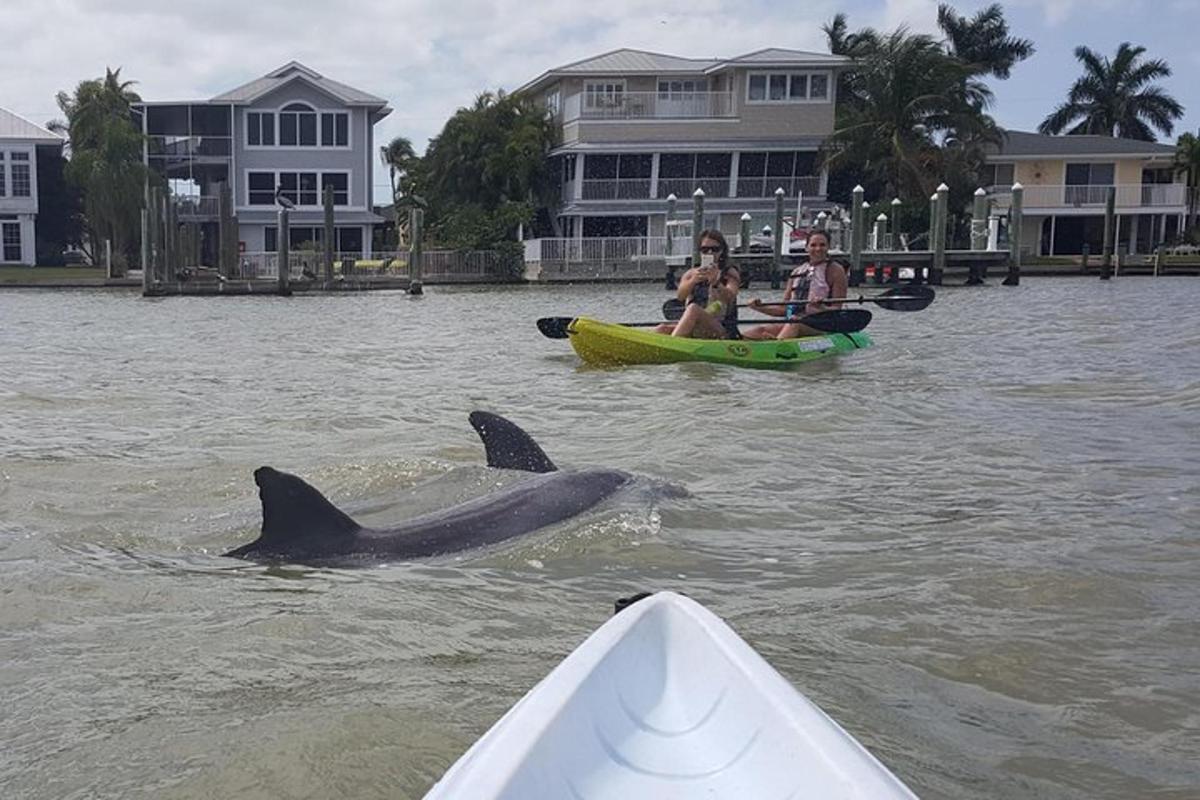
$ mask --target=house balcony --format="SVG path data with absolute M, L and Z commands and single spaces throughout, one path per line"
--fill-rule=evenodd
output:
M 1050 185 L 1024 187 L 1023 202 L 1024 209 L 1047 209 L 1055 212 L 1079 209 L 1084 209 L 1091 213 L 1103 213 L 1110 185 Z M 1170 211 L 1181 210 L 1187 203 L 1187 187 L 1182 184 L 1115 185 L 1115 207 L 1124 210 L 1147 210 Z M 1011 203 L 1011 186 L 990 186 L 986 190 L 999 208 L 1008 208 Z
M 563 122 L 569 122 L 578 120 L 691 119 L 736 118 L 734 96 L 729 92 L 706 92 L 628 92 L 600 95 L 571 95 L 566 98 L 563 109 Z
M 220 215 L 220 201 L 218 196 L 183 195 L 174 197 L 175 209 L 177 217 L 180 222 L 201 222 L 218 220 Z
M 576 199 L 576 181 L 567 181 L 562 188 L 562 202 L 567 203 L 577 200 L 597 201 L 665 199 L 671 193 L 681 200 L 689 200 L 697 188 L 702 189 L 708 198 L 772 198 L 778 188 L 783 188 L 786 197 L 795 197 L 802 193 L 805 197 L 820 196 L 821 176 L 801 176 L 789 178 L 737 178 L 732 181 L 734 191 L 731 193 L 731 179 L 727 177 L 701 178 L 659 178 L 656 187 L 650 179 L 584 179 Z
M 227 162 L 232 158 L 233 138 L 228 136 L 148 135 L 147 140 L 147 152 L 151 164 L 162 169 L 195 162 Z

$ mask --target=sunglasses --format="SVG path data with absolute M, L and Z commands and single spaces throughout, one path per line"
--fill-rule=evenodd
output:
M 711 253 L 720 253 L 722 249 L 719 245 L 714 246 L 702 246 L 699 248 L 699 252 L 708 254 Z

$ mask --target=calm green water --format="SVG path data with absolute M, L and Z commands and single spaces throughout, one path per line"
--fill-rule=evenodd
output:
M 0 292 L 0 784 L 4 798 L 249 798 L 418 797 L 475 738 L 609 615 L 614 598 L 642 589 L 680 589 L 704 603 L 926 798 L 1193 798 L 1200 794 L 1200 589 L 1200 336 L 1198 280 L 1121 278 L 1116 281 L 1029 279 L 1019 288 L 946 289 L 925 313 L 876 313 L 875 348 L 785 375 L 700 365 L 597 371 L 581 367 L 567 344 L 539 337 L 535 317 L 587 311 L 609 319 L 650 319 L 666 294 L 659 288 L 590 286 L 496 290 L 431 288 L 423 300 L 389 292 L 331 297 L 147 299 L 129 293 Z M 489 491 L 507 478 L 489 473 L 466 414 L 476 407 L 503 413 L 528 429 L 559 464 L 613 466 L 687 486 L 692 496 L 663 502 L 635 492 L 590 515 L 494 550 L 441 561 L 357 571 L 266 569 L 216 556 L 256 536 L 260 513 L 251 472 L 263 463 L 301 474 L 366 523 L 387 523 Z

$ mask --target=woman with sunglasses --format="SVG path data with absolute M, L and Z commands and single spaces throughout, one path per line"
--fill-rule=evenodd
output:
M 828 258 L 829 238 L 823 230 L 810 231 L 806 245 L 808 260 L 792 271 L 782 300 L 789 305 L 766 305 L 758 298 L 752 299 L 747 306 L 770 316 L 785 317 L 789 322 L 762 325 L 745 331 L 744 337 L 750 339 L 784 339 L 819 335 L 823 332 L 791 320 L 839 307 L 838 300 L 846 298 L 848 283 L 845 267 Z
M 714 229 L 706 229 L 700 233 L 700 264 L 686 271 L 678 285 L 677 298 L 686 305 L 683 316 L 675 323 L 665 323 L 655 328 L 656 332 L 682 337 L 715 339 L 740 338 L 737 325 L 737 293 L 740 287 L 741 272 L 736 265 L 729 264 L 727 243 L 722 233 Z

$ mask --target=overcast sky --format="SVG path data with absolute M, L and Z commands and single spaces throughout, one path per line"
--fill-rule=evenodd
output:
M 936 0 L 811 0 L 787 3 L 768 0 L 611 0 L 587 2 L 528 0 L 339 0 L 198 0 L 189 4 L 156 0 L 0 0 L 5 37 L 0 53 L 0 105 L 42 124 L 59 116 L 54 94 L 116 66 L 147 100 L 202 100 L 253 79 L 295 59 L 322 74 L 386 98 L 395 111 L 375 129 L 378 142 L 406 135 L 420 153 L 452 113 L 486 89 L 513 89 L 550 68 L 625 46 L 686 57 L 727 57 L 767 47 L 826 50 L 821 25 L 839 11 L 848 14 L 851 27 L 891 28 L 903 24 L 917 31 L 936 32 Z M 1186 109 L 1175 134 L 1200 128 L 1200 0 L 1011 0 L 1004 5 L 1013 33 L 1034 40 L 1038 54 L 1019 65 L 1010 81 L 993 83 L 997 101 L 992 112 L 1002 126 L 1030 130 L 1060 101 L 1081 70 L 1072 52 L 1081 43 L 1110 56 L 1122 40 L 1147 47 L 1147 56 L 1165 59 L 1175 73 L 1162 84 Z M 964 0 L 953 5 L 966 16 L 987 4 L 977 0 Z M 386 172 L 376 172 L 376 199 L 388 196 Z

